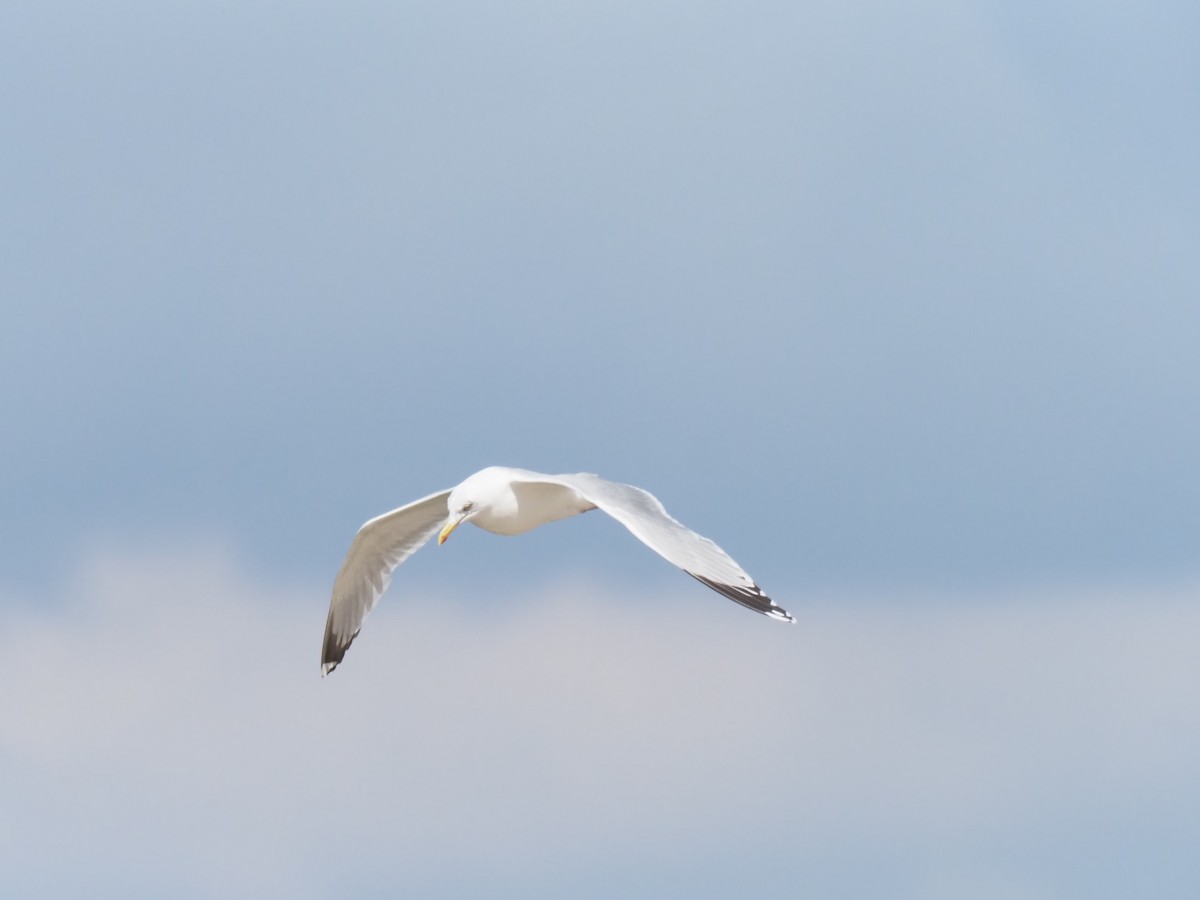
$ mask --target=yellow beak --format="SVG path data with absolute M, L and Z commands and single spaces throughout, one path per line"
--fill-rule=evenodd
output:
M 440 545 L 444 543 L 450 535 L 458 526 L 463 520 L 462 516 L 459 518 L 450 520 L 443 528 L 439 534 L 438 539 L 438 544 Z

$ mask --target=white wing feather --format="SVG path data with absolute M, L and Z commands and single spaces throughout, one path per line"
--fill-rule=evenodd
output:
M 432 537 L 447 517 L 447 500 L 450 490 L 428 496 L 370 520 L 361 527 L 351 544 L 334 584 L 322 649 L 322 673 L 327 674 L 335 668 L 358 633 L 364 619 L 387 588 L 394 570 Z
M 783 621 L 794 622 L 793 618 L 766 595 L 734 560 L 713 541 L 687 528 L 668 514 L 660 501 L 642 488 L 607 480 L 593 474 L 547 475 L 523 471 L 513 479 L 534 483 L 556 484 L 572 489 L 587 501 L 616 519 L 648 547 L 704 584 L 732 600 L 763 614 Z

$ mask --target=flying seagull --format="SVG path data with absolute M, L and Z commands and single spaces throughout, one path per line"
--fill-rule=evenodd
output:
M 553 475 L 506 467 L 488 467 L 472 475 L 453 489 L 440 491 L 367 521 L 357 532 L 334 583 L 322 649 L 322 675 L 329 673 L 340 663 L 367 615 L 387 588 L 393 571 L 437 532 L 439 546 L 465 521 L 500 535 L 518 535 L 544 524 L 595 509 L 608 513 L 654 551 L 712 589 L 742 605 L 780 621 L 794 622 L 793 617 L 767 597 L 742 568 L 711 540 L 691 531 L 669 515 L 659 500 L 645 490 L 585 473 Z

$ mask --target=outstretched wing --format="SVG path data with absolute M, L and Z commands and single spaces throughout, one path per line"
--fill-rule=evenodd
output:
M 447 517 L 447 501 L 450 491 L 446 490 L 421 499 L 370 520 L 361 527 L 351 545 L 334 583 L 321 654 L 322 674 L 327 674 L 341 662 L 347 649 L 359 632 L 364 619 L 387 588 L 394 570 L 430 539 Z
M 531 472 L 522 480 L 544 482 L 568 487 L 621 523 L 648 547 L 704 584 L 728 598 L 755 611 L 782 621 L 794 622 L 794 618 L 771 600 L 739 565 L 713 541 L 687 528 L 668 514 L 660 501 L 650 493 L 635 486 L 609 481 L 592 474 L 546 475 Z

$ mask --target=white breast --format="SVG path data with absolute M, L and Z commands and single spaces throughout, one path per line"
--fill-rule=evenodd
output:
M 512 498 L 509 502 L 490 504 L 488 508 L 471 518 L 472 523 L 492 533 L 509 536 L 521 534 L 541 525 L 578 514 L 596 507 L 568 487 L 553 484 L 516 482 L 511 485 Z

